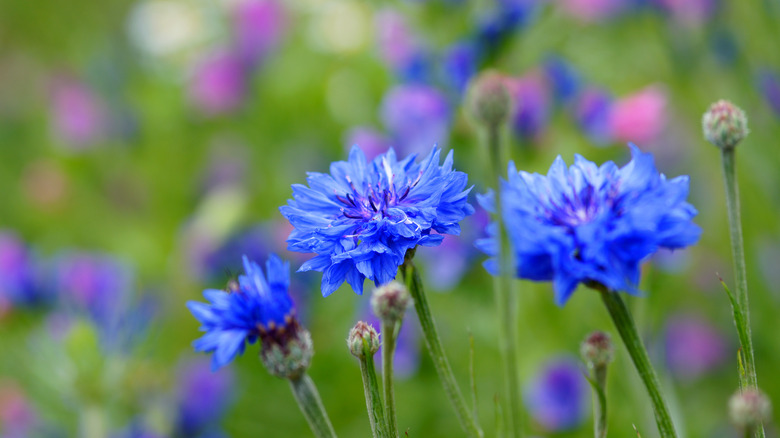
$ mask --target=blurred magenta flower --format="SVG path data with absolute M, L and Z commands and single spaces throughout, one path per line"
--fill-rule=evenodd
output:
M 397 75 L 406 80 L 419 81 L 428 76 L 426 56 L 426 51 L 406 22 L 404 15 L 392 9 L 382 9 L 375 15 L 376 38 L 380 57 L 390 68 Z
M 201 436 L 205 433 L 218 431 L 220 423 L 233 399 L 233 375 L 229 369 L 222 369 L 216 372 L 212 372 L 208 360 L 198 359 L 191 359 L 179 365 L 177 376 L 176 401 L 178 408 L 176 430 L 176 436 L 188 437 L 193 436 Z
M 508 78 L 505 83 L 513 98 L 514 108 L 512 114 L 511 124 L 513 131 L 519 138 L 529 141 L 534 141 L 540 136 L 547 125 L 550 112 L 550 100 L 547 85 L 539 73 L 532 72 L 522 77 L 516 78 Z
M 718 8 L 717 0 L 654 0 L 661 8 L 665 12 L 670 16 L 673 21 L 686 26 L 697 27 L 702 25 L 713 17 Z
M 626 0 L 559 0 L 559 5 L 566 14 L 584 23 L 590 23 L 602 21 L 612 18 L 622 12 L 630 5 L 630 1 Z
M 372 160 L 376 157 L 388 151 L 390 147 L 390 141 L 386 136 L 371 128 L 362 126 L 358 126 L 350 130 L 347 134 L 346 140 L 344 145 L 346 153 L 354 146 L 359 147 L 366 156 L 368 160 Z
M 247 67 L 259 65 L 280 43 L 287 27 L 287 18 L 282 1 L 274 0 L 241 0 L 235 6 L 233 13 L 233 28 L 236 50 L 240 58 Z
M 26 438 L 33 435 L 35 429 L 38 424 L 38 417 L 34 408 L 20 387 L 14 382 L 8 381 L 0 382 L 0 430 L 3 438 Z
M 650 86 L 638 92 L 615 101 L 610 111 L 610 126 L 611 136 L 613 140 L 621 143 L 630 142 L 645 144 L 654 142 L 663 131 L 666 125 L 667 99 L 666 94 L 660 87 Z
M 584 376 L 584 370 L 575 358 L 563 357 L 547 362 L 529 384 L 526 391 L 525 403 L 533 419 L 547 431 L 554 432 L 569 430 L 576 428 L 586 420 L 589 413 L 590 387 Z
M 780 116 L 780 74 L 777 73 L 768 69 L 763 69 L 758 76 L 758 83 L 759 89 L 768 104 L 777 116 Z
M 637 294 L 641 263 L 661 248 L 677 249 L 692 245 L 698 241 L 702 229 L 692 222 L 698 211 L 686 201 L 689 189 L 689 177 L 681 176 L 669 180 L 656 169 L 653 155 L 641 152 L 635 145 L 630 145 L 632 160 L 621 168 L 609 160 L 600 167 L 576 154 L 574 164 L 568 167 L 560 156 L 555 160 L 546 176 L 517 170 L 511 161 L 508 170 L 509 179 L 501 183 L 502 219 L 506 226 L 515 261 L 515 273 L 518 277 L 536 281 L 552 281 L 556 303 L 563 306 L 579 283 L 596 282 L 611 290 Z M 490 237 L 477 242 L 479 248 L 492 257 L 484 266 L 496 276 L 498 247 L 495 223 L 488 227 Z M 493 192 L 477 197 L 487 211 L 495 211 Z
M 706 320 L 698 316 L 681 314 L 670 317 L 666 324 L 664 339 L 665 356 L 667 365 L 672 373 L 678 378 L 688 380 L 696 379 L 722 365 L 730 359 L 730 348 L 723 334 Z
M 189 95 L 191 101 L 198 111 L 207 116 L 214 116 L 234 111 L 242 105 L 247 92 L 247 71 L 240 57 L 234 52 L 222 49 L 208 54 L 195 65 L 189 85 Z
M 52 131 L 56 139 L 61 141 L 72 150 L 84 150 L 96 146 L 99 141 L 103 139 L 109 122 L 105 106 L 97 94 L 85 83 L 74 78 L 62 75 L 54 78 L 51 86 L 50 99 L 50 112 Z
M 288 238 L 288 249 L 304 253 L 316 253 L 315 257 L 304 263 L 298 271 L 323 271 L 321 290 L 324 296 L 331 294 L 346 281 L 357 294 L 361 294 L 366 277 L 381 286 L 395 278 L 408 250 L 419 246 L 435 246 L 440 244 L 446 234 L 460 234 L 459 222 L 474 211 L 468 201 L 467 174 L 453 170 L 453 153 L 449 153 L 444 162 L 440 164 L 440 150 L 434 147 L 428 156 L 417 163 L 415 153 L 399 161 L 393 149 L 369 162 L 360 149 L 354 146 L 348 160 L 331 163 L 330 174 L 310 172 L 307 179 L 309 186 L 293 185 L 293 199 L 279 209 L 295 228 Z
M 448 143 L 451 119 L 451 108 L 445 96 L 434 87 L 423 85 L 400 85 L 389 90 L 384 97 L 381 107 L 381 118 L 393 141 L 392 146 L 402 155 L 427 152 L 433 144 L 444 147 Z

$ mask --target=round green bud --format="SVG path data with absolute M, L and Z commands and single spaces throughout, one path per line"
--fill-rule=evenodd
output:
M 735 147 L 741 140 L 747 136 L 749 132 L 747 118 L 745 112 L 730 102 L 725 100 L 721 100 L 711 105 L 702 118 L 702 122 L 703 132 L 706 139 L 717 147 L 724 149 L 730 149 Z
M 374 290 L 371 300 L 372 309 L 378 318 L 385 323 L 394 324 L 403 319 L 405 313 L 411 302 L 411 296 L 405 285 L 396 281 L 392 281 Z
M 612 362 L 614 355 L 614 348 L 609 334 L 601 331 L 593 331 L 581 344 L 580 351 L 583 359 L 589 367 L 604 366 Z
M 766 421 L 768 421 L 771 415 L 771 404 L 769 399 L 764 393 L 757 389 L 748 388 L 748 389 L 738 391 L 729 399 L 729 416 L 732 422 L 738 427 L 749 428 L 755 427 Z
M 379 335 L 375 329 L 370 325 L 360 320 L 350 331 L 347 340 L 347 345 L 352 355 L 360 359 L 364 359 L 367 353 L 372 356 L 377 352 L 380 346 Z
M 504 77 L 500 74 L 494 71 L 486 71 L 479 75 L 470 83 L 467 94 L 467 106 L 469 111 L 478 122 L 491 126 L 496 126 L 500 125 L 506 121 L 511 113 L 512 99 L 505 83 Z

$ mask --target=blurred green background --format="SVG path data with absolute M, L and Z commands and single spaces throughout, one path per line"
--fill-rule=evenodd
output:
M 197 323 L 184 306 L 208 287 L 219 288 L 240 269 L 237 258 L 204 274 L 203 252 L 214 251 L 242 230 L 265 223 L 267 245 L 293 260 L 293 271 L 303 259 L 281 250 L 288 231 L 277 209 L 291 196 L 290 184 L 304 182 L 306 171 L 326 172 L 330 161 L 345 159 L 353 127 L 387 128 L 388 143 L 402 142 L 381 114 L 388 91 L 407 81 L 443 89 L 449 111 L 440 145 L 454 150 L 457 169 L 467 172 L 478 193 L 491 181 L 484 152 L 462 105 L 462 87 L 448 87 L 439 73 L 421 78 L 400 71 L 386 54 L 409 33 L 433 71 L 445 64 L 447 49 L 459 41 L 478 41 L 486 51 L 464 71 L 494 68 L 511 77 L 543 76 L 550 55 L 565 61 L 577 75 L 581 90 L 591 85 L 618 100 L 651 87 L 664 103 L 630 110 L 653 113 L 626 124 L 656 123 L 657 129 L 635 142 L 656 155 L 659 169 L 670 176 L 691 175 L 690 202 L 699 209 L 700 244 L 674 257 L 648 262 L 643 278 L 644 298 L 627 298 L 665 386 L 684 437 L 737 436 L 726 417 L 726 400 L 737 388 L 736 339 L 729 304 L 715 273 L 733 285 L 727 223 L 718 151 L 701 138 L 700 117 L 712 101 L 727 97 L 748 112 L 751 132 L 737 152 L 759 384 L 780 406 L 780 380 L 773 375 L 780 361 L 777 315 L 780 305 L 780 165 L 778 95 L 764 75 L 780 68 L 780 1 L 707 1 L 700 18 L 675 15 L 683 2 L 593 2 L 585 9 L 618 8 L 595 18 L 577 12 L 576 1 L 518 2 L 526 17 L 492 40 L 480 32 L 509 2 L 438 0 L 419 1 L 291 0 L 250 19 L 250 60 L 203 74 L 204 63 L 236 47 L 242 36 L 236 32 L 240 0 L 178 0 L 37 2 L 6 0 L 0 1 L 0 228 L 27 243 L 45 270 L 70 250 L 113 255 L 131 267 L 133 296 L 153 299 L 155 311 L 142 331 L 123 319 L 118 328 L 136 336 L 121 353 L 99 344 L 101 325 L 55 300 L 43 306 L 7 306 L 0 321 L 0 412 L 12 404 L 2 394 L 23 395 L 36 425 L 28 436 L 83 436 L 87 423 L 99 422 L 106 436 L 119 436 L 132 425 L 172 437 L 180 363 L 197 357 L 190 343 L 199 336 Z M 502 393 L 491 277 L 479 266 L 484 257 L 470 251 L 464 274 L 449 293 L 429 292 L 430 303 L 461 387 L 468 389 L 469 335 L 474 337 L 474 363 L 480 418 L 487 436 L 496 436 L 496 395 Z M 370 436 L 358 366 L 343 341 L 365 307 L 369 295 L 358 297 L 346 286 L 327 298 L 320 297 L 318 273 L 302 282 L 300 300 L 317 351 L 310 371 L 340 436 Z M 520 283 L 520 330 L 522 378 L 529 385 L 552 358 L 577 355 L 580 341 L 593 329 L 614 330 L 596 295 L 582 287 L 562 309 L 554 305 L 549 284 Z M 262 369 L 255 346 L 220 373 L 233 373 L 232 396 L 216 426 L 230 437 L 294 437 L 311 435 L 285 383 Z M 521 169 L 544 173 L 557 154 L 571 163 L 576 152 L 594 161 L 627 162 L 626 135 L 589 136 L 585 103 L 560 101 L 548 90 L 542 125 L 531 137 L 509 133 L 513 158 Z M 425 351 L 421 352 L 417 368 L 396 387 L 399 427 L 413 437 L 460 437 L 461 431 Z M 610 432 L 616 436 L 657 436 L 647 397 L 625 351 L 620 347 L 609 377 Z M 680 316 L 706 322 L 723 347 L 701 371 L 676 373 L 668 367 L 669 320 Z M 592 435 L 587 404 L 584 417 L 568 430 L 552 430 L 529 416 L 525 428 L 535 436 L 587 437 Z M 381 40 L 382 13 L 400 16 L 407 28 Z M 51 317 L 63 313 L 76 315 L 61 327 Z M 6 435 L 16 417 L 0 414 Z M 435 264 L 422 263 L 424 274 L 435 272 Z M 481 235 L 477 220 L 468 238 Z

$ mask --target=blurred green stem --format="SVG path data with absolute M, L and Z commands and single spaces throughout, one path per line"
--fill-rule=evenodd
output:
M 81 417 L 80 420 L 80 435 L 84 438 L 103 438 L 109 435 L 105 416 L 105 411 L 100 407 L 96 405 L 86 405 L 80 412 Z
M 594 438 L 606 438 L 608 429 L 607 416 L 606 389 L 607 364 L 600 364 L 592 368 L 593 374 L 591 375 L 594 392 Z
M 735 148 L 721 148 L 722 156 L 722 166 L 726 192 L 726 197 L 734 272 L 736 281 L 736 301 L 739 306 L 738 310 L 742 316 L 741 320 L 734 320 L 738 324 L 743 324 L 738 329 L 745 362 L 745 377 L 747 385 L 752 388 L 757 388 L 757 377 L 751 333 L 749 303 L 747 283 L 744 245 L 742 233 L 741 219 L 738 184 L 736 179 Z M 766 434 L 762 425 L 757 427 L 755 436 L 763 438 Z
M 479 428 L 477 419 L 470 414 L 467 404 L 458 386 L 449 363 L 443 349 L 434 320 L 431 314 L 423 288 L 421 279 L 412 261 L 414 250 L 407 251 L 405 262 L 401 267 L 401 271 L 414 302 L 415 307 L 429 352 L 437 372 L 447 395 L 452 403 L 462 427 L 471 438 L 481 438 L 484 432 Z
M 603 301 L 609 313 L 650 396 L 659 432 L 662 438 L 677 437 L 667 404 L 662 395 L 659 380 L 651 364 L 646 350 L 640 338 L 634 321 L 627 307 L 618 292 L 610 291 L 601 284 L 591 285 L 600 292 Z
M 502 220 L 501 187 L 501 177 L 507 169 L 500 125 L 492 125 L 487 128 L 487 140 L 490 157 L 491 167 L 495 180 L 495 221 L 499 245 L 498 253 L 499 269 L 499 275 L 494 278 L 494 292 L 499 328 L 499 348 L 502 355 L 505 384 L 508 394 L 508 406 L 506 418 L 507 436 L 519 438 L 523 436 L 522 427 L 522 400 L 518 370 L 517 343 L 517 292 L 514 288 L 514 282 L 512 276 L 512 259 L 507 232 Z
M 314 383 L 308 375 L 304 373 L 303 375 L 293 379 L 289 379 L 292 391 L 297 402 L 312 431 L 317 438 L 335 438 L 336 434 L 326 412 Z
M 388 432 L 391 437 L 398 437 L 397 424 L 394 396 L 393 367 L 393 360 L 396 342 L 396 329 L 400 329 L 401 321 L 391 324 L 387 321 L 383 321 L 381 326 L 382 346 L 382 364 L 384 401 Z

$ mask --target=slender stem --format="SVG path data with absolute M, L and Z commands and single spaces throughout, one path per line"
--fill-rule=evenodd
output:
M 93 404 L 84 407 L 81 411 L 80 426 L 81 432 L 81 436 L 85 438 L 102 438 L 108 435 L 108 430 L 106 422 L 105 411 L 100 406 Z
M 594 438 L 606 438 L 608 429 L 607 416 L 606 391 L 606 386 L 607 366 L 603 364 L 593 366 L 593 373 L 592 377 L 597 388 L 594 388 Z
M 627 307 L 617 292 L 608 291 L 605 287 L 601 286 L 597 288 L 600 292 L 603 301 L 623 341 L 651 399 L 657 425 L 662 438 L 677 437 L 667 404 L 662 395 L 659 381 L 650 361 L 646 350 L 639 336 L 633 319 Z
M 512 257 L 507 232 L 502 220 L 501 185 L 501 177 L 506 169 L 499 125 L 488 126 L 487 132 L 492 172 L 495 178 L 496 187 L 495 194 L 495 220 L 499 245 L 498 257 L 499 265 L 499 275 L 494 278 L 494 293 L 498 317 L 499 331 L 499 346 L 502 356 L 504 378 L 508 394 L 508 405 L 506 423 L 509 437 L 523 437 L 522 426 L 522 401 L 519 375 L 518 370 L 517 343 L 517 295 L 512 277 Z
M 751 331 L 749 303 L 746 270 L 744 245 L 742 231 L 738 184 L 736 179 L 735 148 L 731 148 L 721 148 L 722 154 L 722 166 L 726 192 L 726 197 L 733 264 L 736 283 L 736 298 L 742 318 L 735 322 L 744 326 L 739 329 L 747 336 L 740 336 L 745 363 L 745 373 L 748 387 L 757 388 L 757 377 Z M 764 427 L 761 425 L 756 427 L 755 436 L 763 438 L 765 434 Z
M 401 322 L 391 324 L 387 321 L 383 321 L 381 326 L 382 340 L 382 367 L 383 379 L 384 401 L 385 412 L 389 436 L 394 437 L 398 437 L 397 423 L 394 397 L 393 364 L 393 360 L 396 343 L 396 328 L 400 329 Z
M 298 404 L 312 431 L 317 438 L 335 438 L 336 434 L 333 428 L 326 412 L 314 383 L 308 375 L 304 373 L 302 376 L 289 380 L 293 394 Z
M 368 348 L 364 348 L 365 357 L 359 359 L 360 367 L 363 383 L 367 409 L 373 438 L 389 438 L 387 426 L 384 415 L 384 409 L 380 392 L 373 359 L 373 355 L 368 352 Z
M 406 259 L 401 268 L 402 274 L 405 278 L 412 297 L 428 349 L 435 367 L 446 393 L 454 407 L 461 426 L 471 438 L 480 438 L 484 435 L 475 418 L 471 416 L 465 400 L 458 386 L 440 340 L 435 323 L 429 308 L 420 277 L 412 262 L 413 253 L 407 253 Z

